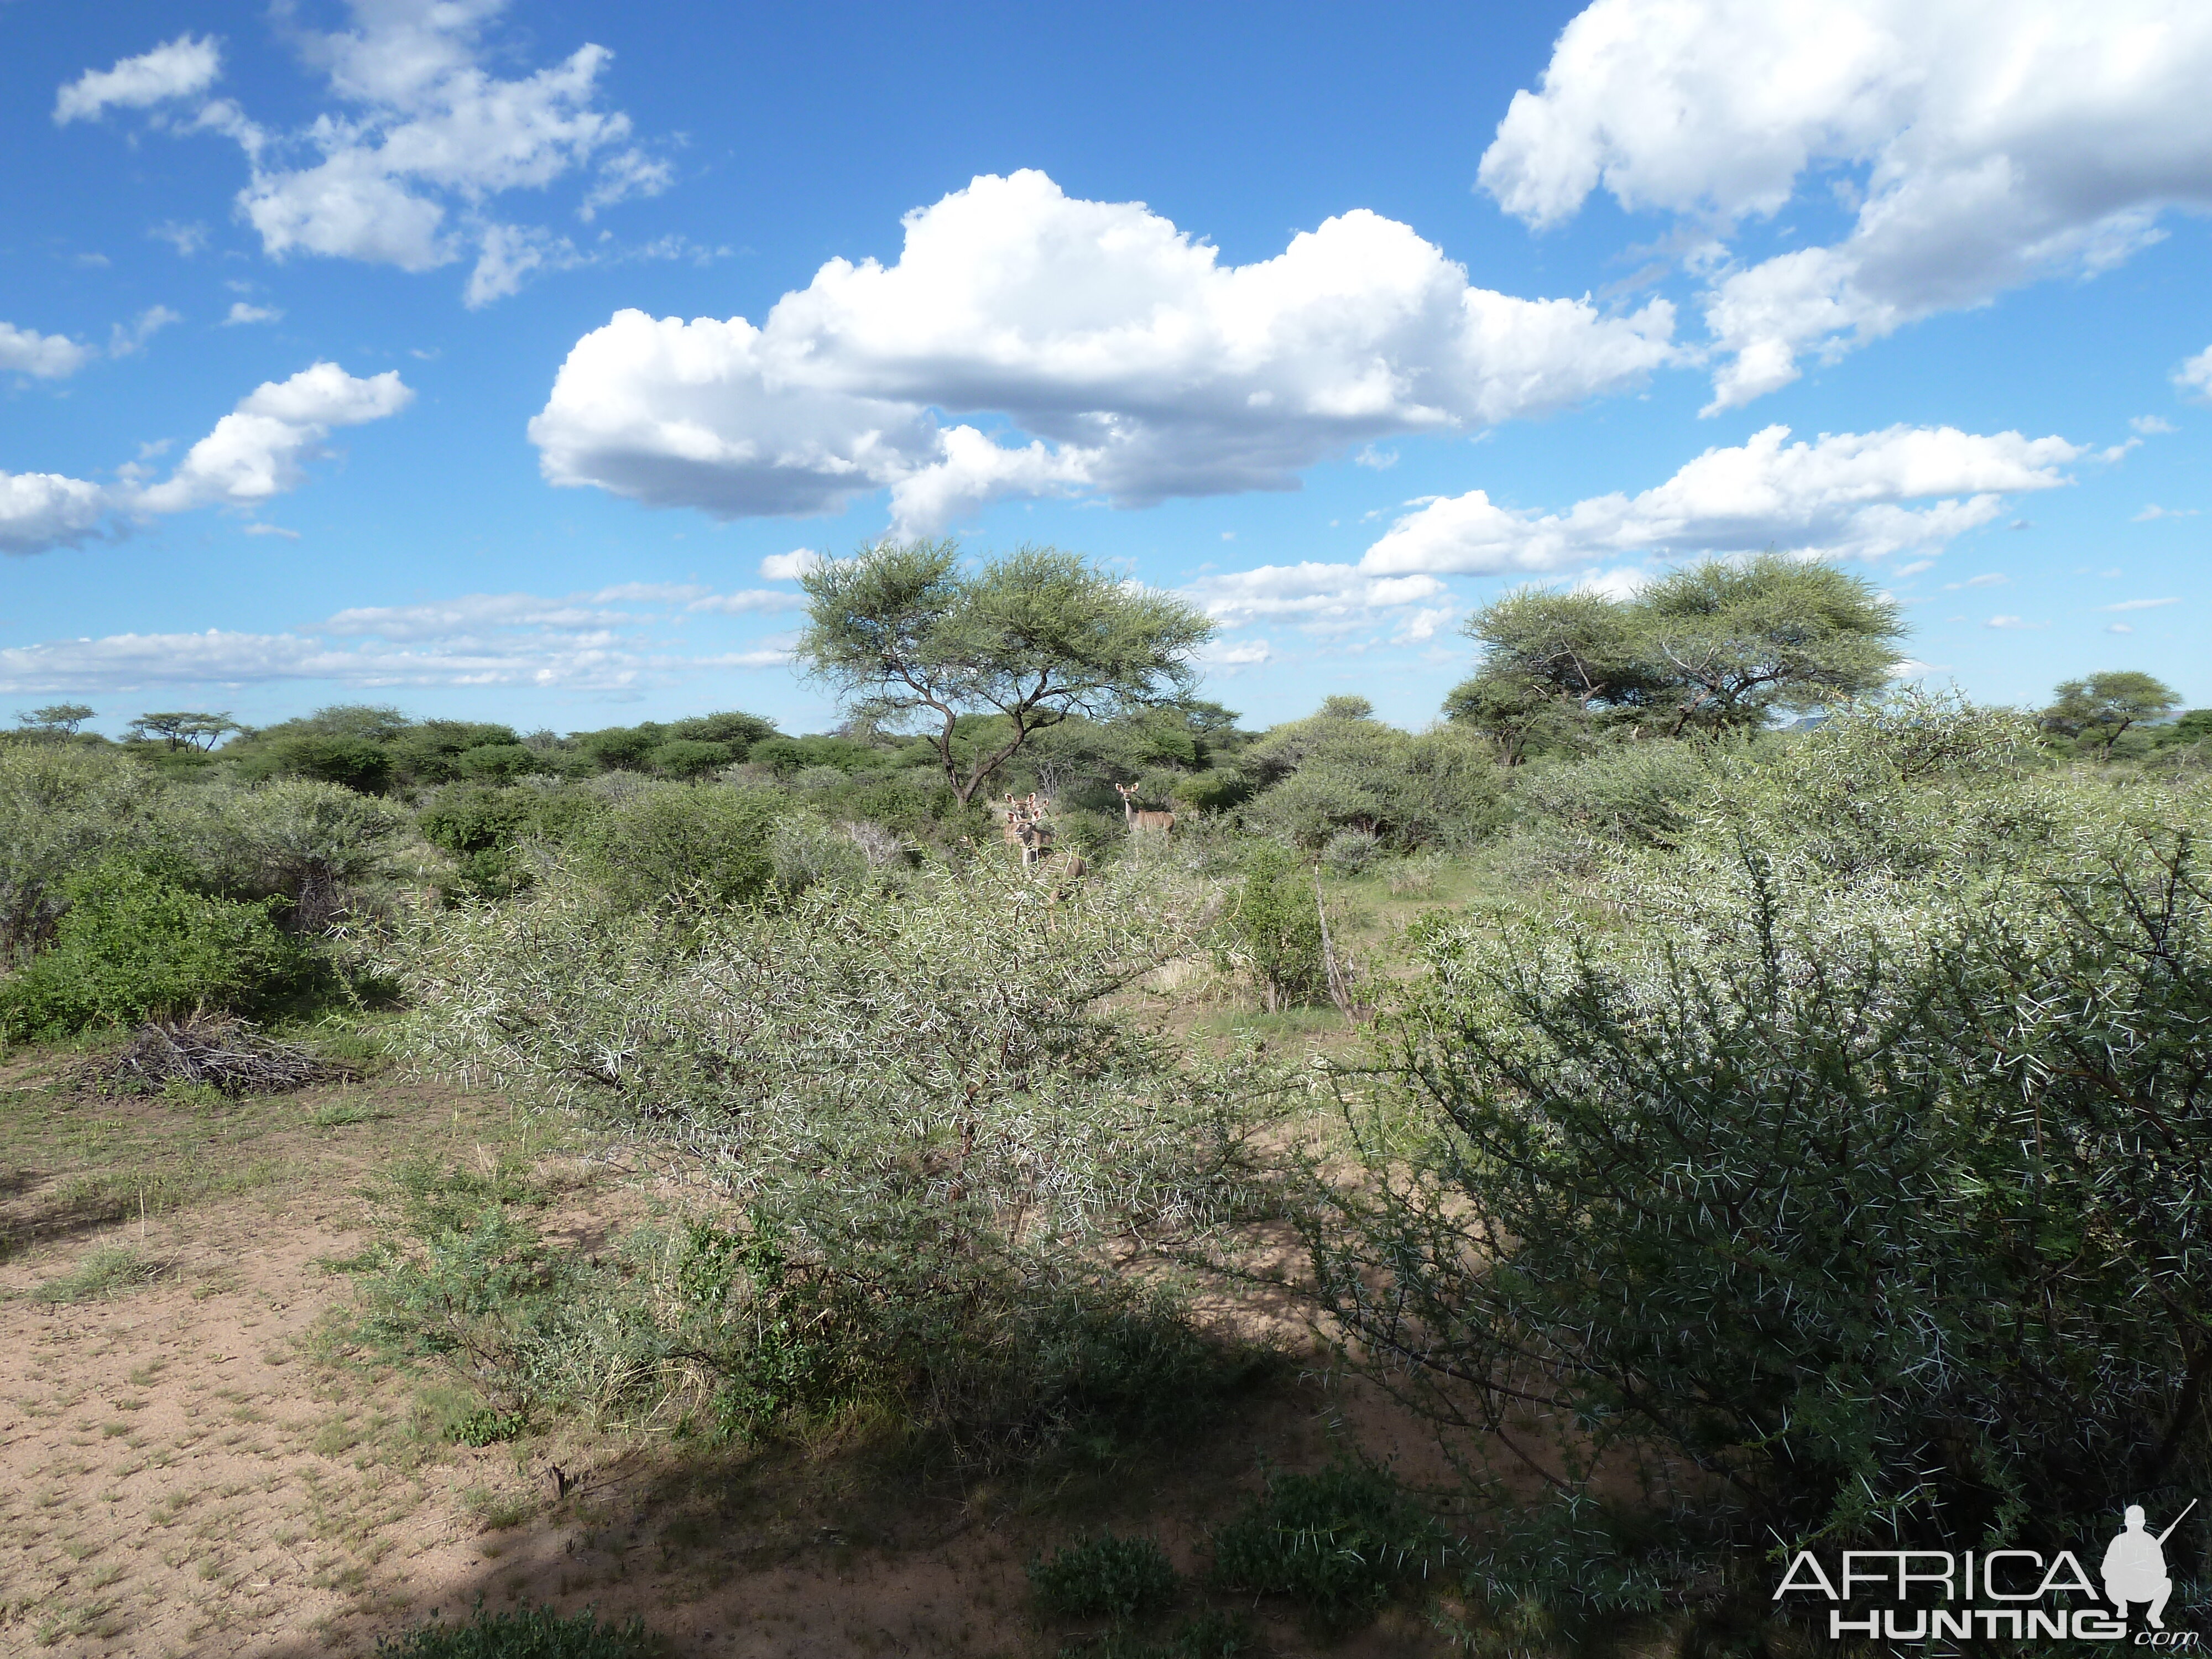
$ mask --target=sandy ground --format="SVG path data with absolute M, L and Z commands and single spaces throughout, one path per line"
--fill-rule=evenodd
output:
M 1262 1460 L 1291 1468 L 1324 1462 L 1349 1413 L 1362 1443 L 1416 1474 L 1432 1465 L 1426 1439 L 1376 1405 L 1309 1378 L 1281 1385 L 1165 1465 L 1119 1468 L 1059 1492 L 919 1483 L 846 1446 L 787 1449 L 723 1464 L 678 1460 L 665 1443 L 550 1436 L 476 1451 L 440 1443 L 420 1428 L 423 1380 L 340 1364 L 322 1336 L 326 1311 L 350 1297 L 347 1279 L 325 1266 L 362 1248 L 366 1217 L 352 1194 L 394 1138 L 266 1134 L 252 1149 L 295 1172 L 251 1192 L 138 1220 L 27 1230 L 24 1217 L 52 1213 L 65 1167 L 0 1170 L 0 1222 L 33 1237 L 0 1273 L 0 1653 L 263 1657 L 368 1652 L 378 1634 L 521 1601 L 643 1616 L 681 1656 L 1051 1655 L 1067 1632 L 1041 1628 L 1030 1607 L 1024 1564 L 1055 1542 L 1100 1524 L 1156 1532 L 1185 1571 L 1203 1567 L 1202 1528 L 1258 1485 Z M 135 1246 L 161 1269 L 157 1281 L 77 1304 L 46 1305 L 26 1293 L 113 1243 Z M 1372 1631 L 1325 1649 L 1293 1624 L 1262 1620 L 1266 1652 L 1382 1656 L 1432 1650 L 1419 1620 L 1393 1613 Z M 393 1115 L 462 1124 L 459 1105 L 391 1091 Z

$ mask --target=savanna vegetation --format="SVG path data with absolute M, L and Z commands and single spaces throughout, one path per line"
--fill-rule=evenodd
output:
M 369 1224 L 327 1323 L 325 1358 L 418 1380 L 449 1443 L 644 1448 L 724 1468 L 830 1440 L 1043 1525 L 1022 1576 L 1034 1651 L 1200 1656 L 1308 1650 L 1389 1626 L 1388 1651 L 1788 1653 L 1832 1645 L 1772 1588 L 1800 1548 L 2100 1548 L 2125 1503 L 2170 1516 L 2212 1482 L 2212 718 L 2136 672 L 2068 681 L 2036 712 L 1894 686 L 1898 612 L 1856 578 L 1778 556 L 1686 568 L 1627 599 L 1524 589 L 1473 616 L 1474 671 L 1425 730 L 1392 727 L 1352 695 L 1261 732 L 1197 694 L 1205 618 L 1048 548 L 974 564 L 934 544 L 882 547 L 812 573 L 800 659 L 847 709 L 836 732 L 795 736 L 743 712 L 556 735 L 348 705 L 254 731 L 214 710 L 146 714 L 121 744 L 86 733 L 83 704 L 33 710 L 0 753 L 0 1035 L 185 1111 L 364 1065 L 500 1099 L 541 1138 L 652 1178 L 580 1231 L 528 1160 L 397 1151 L 364 1178 Z M 1231 1500 L 1185 1511 L 1164 1473 L 1155 1514 L 1052 1507 L 1189 1455 L 1322 1371 L 1364 1403 L 1307 1468 L 1250 1468 Z M 394 1634 L 406 1653 L 648 1652 L 653 1632 L 579 1612 L 476 1613 Z M 131 1293 L 160 1267 L 112 1239 L 39 1281 L 50 1304 Z M 2171 1542 L 2180 1625 L 2212 1607 L 2203 1528 Z M 1355 1427 L 1376 1410 L 1430 1437 L 1436 1461 L 1394 1469 Z

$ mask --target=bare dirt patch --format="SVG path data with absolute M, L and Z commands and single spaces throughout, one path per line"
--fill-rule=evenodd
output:
M 1037 1623 L 1024 1565 L 1052 1546 L 1103 1526 L 1155 1534 L 1186 1573 L 1204 1570 L 1204 1531 L 1259 1486 L 1261 1468 L 1316 1466 L 1350 1433 L 1419 1480 L 1435 1467 L 1425 1436 L 1370 1395 L 1293 1369 L 1197 1442 L 1164 1457 L 994 1483 L 916 1462 L 848 1424 L 817 1443 L 724 1453 L 664 1438 L 603 1437 L 558 1422 L 513 1443 L 458 1447 L 438 1431 L 453 1381 L 349 1362 L 330 1341 L 331 1314 L 351 1303 L 349 1280 L 331 1268 L 368 1242 L 362 1185 L 402 1155 L 483 1163 L 524 1155 L 559 1199 L 540 1218 L 550 1236 L 590 1241 L 629 1224 L 652 1202 L 652 1176 L 495 1099 L 374 1080 L 240 1102 L 187 1094 L 109 1100 L 74 1091 L 61 1058 L 0 1080 L 0 1649 L 7 1652 L 252 1658 L 369 1652 L 380 1634 L 518 1603 L 641 1615 L 681 1655 L 1052 1655 L 1070 1633 Z M 1399 1613 L 1330 1653 L 1414 1655 L 1430 1641 L 1417 1617 Z M 1267 1653 L 1321 1651 L 1307 1632 L 1261 1617 Z M 1286 1310 L 1270 1308 L 1261 1321 L 1294 1336 Z

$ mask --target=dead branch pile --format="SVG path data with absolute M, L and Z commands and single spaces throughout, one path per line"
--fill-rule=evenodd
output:
M 137 1028 L 123 1050 L 93 1061 L 86 1069 L 85 1080 L 104 1094 L 155 1093 L 169 1082 L 210 1085 L 229 1096 L 289 1092 L 319 1081 L 351 1075 L 349 1068 L 319 1060 L 303 1048 L 269 1039 L 250 1022 L 230 1018 L 197 1017 L 181 1020 L 153 1022 Z

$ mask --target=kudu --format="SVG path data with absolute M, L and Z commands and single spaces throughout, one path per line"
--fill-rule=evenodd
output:
M 1172 831 L 1176 815 L 1171 811 L 1139 810 L 1134 806 L 1134 798 L 1138 793 L 1134 786 L 1116 784 L 1115 787 L 1124 801 L 1125 821 L 1131 832 L 1139 830 L 1156 830 L 1164 832 Z
M 1021 846 L 1024 870 L 1034 871 L 1054 854 L 1054 831 L 1042 820 L 1046 804 L 1033 793 L 1027 801 L 1015 805 L 1009 811 L 1013 837 Z M 1069 879 L 1087 874 L 1088 862 L 1072 849 L 1054 860 L 1054 873 Z M 1053 896 L 1057 901 L 1064 890 L 1056 890 Z

